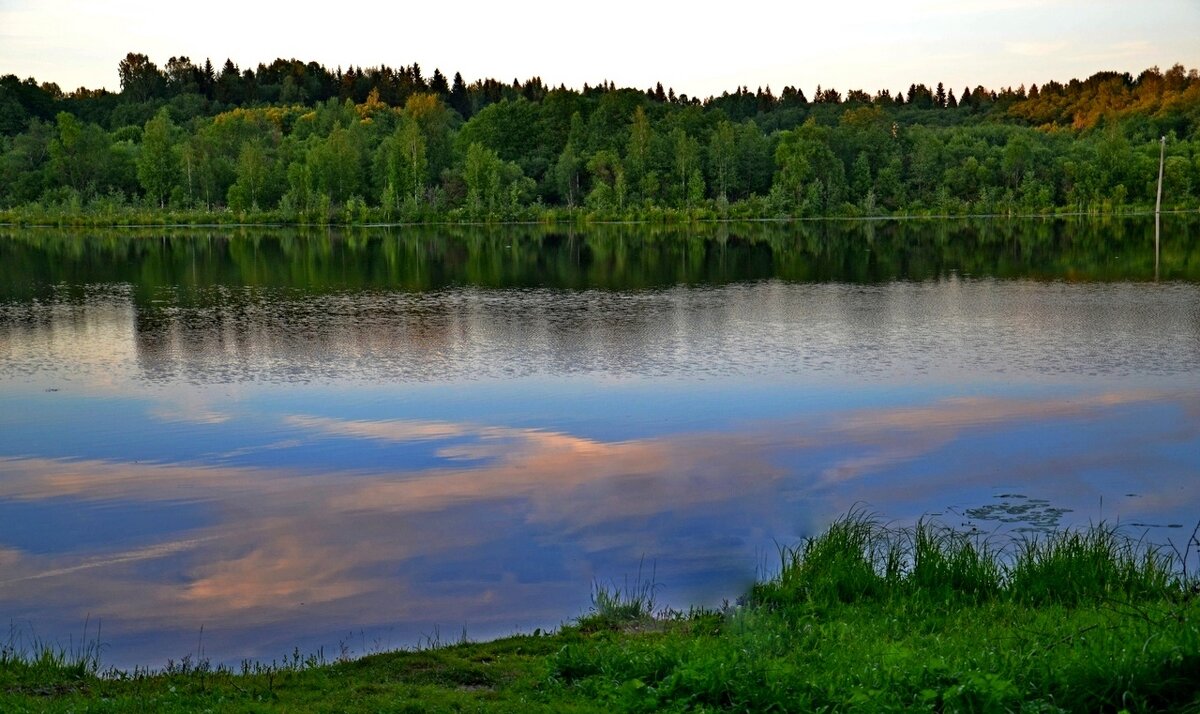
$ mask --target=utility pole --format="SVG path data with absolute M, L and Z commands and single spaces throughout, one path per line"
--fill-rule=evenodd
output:
M 1158 179 L 1156 207 L 1156 215 L 1161 212 L 1162 189 L 1164 172 L 1165 148 L 1166 137 L 1162 136 L 1160 143 L 1160 165 Z

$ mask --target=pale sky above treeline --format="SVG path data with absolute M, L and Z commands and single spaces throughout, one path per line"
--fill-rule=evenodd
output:
M 147 54 L 161 68 L 171 56 L 186 56 L 201 65 L 207 57 L 219 68 L 228 57 L 244 70 L 280 57 L 320 62 L 330 68 L 420 64 L 427 77 L 437 68 L 450 77 L 460 71 L 467 82 L 487 76 L 505 81 L 540 76 L 548 85 L 578 87 L 603 81 L 645 89 L 657 83 L 700 98 L 738 88 L 797 86 L 810 95 L 818 84 L 840 90 L 903 90 L 913 83 L 996 88 L 1083 78 L 1103 69 L 1137 73 L 1148 67 L 1200 66 L 1200 0 L 917 0 L 913 2 L 744 0 L 740 2 L 613 0 L 603 3 L 566 3 L 548 0 L 440 3 L 309 2 L 273 3 L 221 0 L 187 4 L 145 0 L 0 0 L 0 73 L 55 82 L 66 92 L 78 87 L 119 89 L 117 64 L 130 50 Z

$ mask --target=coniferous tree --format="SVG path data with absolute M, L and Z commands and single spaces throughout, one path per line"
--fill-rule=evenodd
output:
M 453 84 L 450 91 L 449 102 L 450 106 L 464 118 L 470 118 L 471 114 L 471 105 L 466 85 L 460 73 L 456 72 L 453 80 Z
M 443 99 L 448 98 L 450 91 L 449 85 L 445 77 L 436 67 L 434 74 L 430 82 L 429 89 Z
M 206 58 L 205 63 L 201 77 L 201 92 L 210 99 L 212 100 L 216 82 L 216 78 L 215 71 L 210 58 Z
M 756 94 L 756 108 L 758 113 L 765 113 L 770 111 L 775 108 L 776 100 L 769 85 L 764 90 L 760 89 Z
M 258 98 L 258 85 L 257 78 L 253 70 L 248 68 L 242 72 L 240 89 L 242 103 L 254 103 Z
M 241 73 L 231 59 L 227 59 L 222 68 L 221 72 L 216 81 L 216 85 L 214 89 L 214 99 L 224 103 L 235 104 L 241 102 L 243 95 L 241 88 Z
M 782 91 L 780 105 L 786 107 L 802 107 L 807 105 L 808 101 L 802 90 L 792 86 L 788 86 Z

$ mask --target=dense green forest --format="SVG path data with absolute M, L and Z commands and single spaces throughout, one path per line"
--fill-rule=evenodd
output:
M 29 223 L 205 222 L 216 221 L 338 222 L 544 219 L 586 216 L 599 219 L 744 218 L 1123 211 L 1154 205 L 1161 137 L 1165 137 L 1164 208 L 1194 209 L 1200 206 L 1200 75 L 1179 65 L 1137 75 L 1103 72 L 1083 80 L 999 89 L 914 85 L 894 93 L 817 87 L 811 98 L 796 87 L 739 89 L 702 100 L 669 90 L 619 88 L 606 81 L 580 90 L 548 87 L 539 79 L 465 83 L 461 75 L 425 77 L 419 65 L 331 71 L 316 63 L 280 59 L 252 70 L 173 57 L 161 69 L 145 55 L 132 53 L 119 63 L 120 93 L 81 88 L 67 94 L 51 83 L 0 76 L 0 222 Z

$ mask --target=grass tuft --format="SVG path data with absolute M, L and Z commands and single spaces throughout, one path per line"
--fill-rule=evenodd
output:
M 831 602 L 846 603 L 879 598 L 887 591 L 890 579 L 899 574 L 896 547 L 889 533 L 870 513 L 856 509 L 835 522 L 821 535 L 807 538 L 797 547 L 781 547 L 781 568 L 778 576 L 770 581 L 756 585 L 751 592 L 750 601 L 767 604 L 781 604 L 792 601 Z
M 896 581 L 907 586 L 911 590 L 937 600 L 964 599 L 977 602 L 991 599 L 1001 592 L 1004 585 L 1004 567 L 999 553 L 989 545 L 988 541 L 976 535 L 959 532 L 947 527 L 922 520 L 910 531 L 905 534 L 911 545 L 911 570 Z
M 96 675 L 100 669 L 103 646 L 101 639 L 101 623 L 97 621 L 94 636 L 91 630 L 91 622 L 89 617 L 84 623 L 83 632 L 77 641 L 73 636 L 66 642 L 52 642 L 39 636 L 31 629 L 25 630 L 11 622 L 7 639 L 0 646 L 0 670 L 20 673 L 20 677 L 28 679 L 44 679 L 58 681 L 66 679 L 81 679 Z
M 1090 528 L 1056 532 L 1045 536 L 1024 539 L 1017 546 L 1016 557 L 1008 572 L 1007 589 L 1012 597 L 1025 603 L 1075 605 L 1085 601 L 1124 600 L 1163 596 L 1185 590 L 1184 572 L 1171 553 L 1163 548 L 1136 541 L 1122 534 L 1114 527 L 1101 524 Z
M 1074 605 L 1085 602 L 1186 596 L 1192 585 L 1181 557 L 1168 549 L 1133 539 L 1107 524 L 1012 540 L 998 547 L 999 537 L 964 533 L 924 519 L 911 528 L 890 528 L 865 511 L 856 510 L 834 522 L 820 535 L 805 539 L 798 547 L 781 549 L 781 569 L 777 576 L 753 587 L 750 602 L 776 606 L 798 603 L 823 604 L 866 602 L 902 596 L 937 602 L 959 601 L 980 602 L 1002 599 L 1033 605 Z
M 639 566 L 637 574 L 632 584 L 627 576 L 620 587 L 611 582 L 606 585 L 597 581 L 593 583 L 591 598 L 592 606 L 589 614 L 579 619 L 578 626 L 584 630 L 616 629 L 653 620 L 655 613 L 655 593 L 658 587 L 655 581 L 656 568 L 653 567 L 649 578 L 642 578 L 644 560 Z

